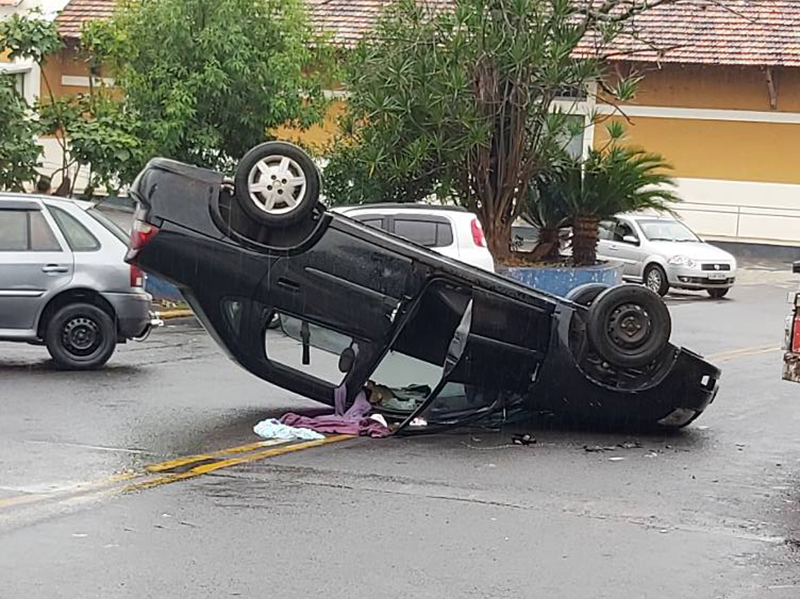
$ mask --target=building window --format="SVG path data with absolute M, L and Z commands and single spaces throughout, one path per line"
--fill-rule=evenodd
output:
M 14 79 L 15 87 L 20 97 L 25 98 L 25 73 L 15 73 L 13 75 Z

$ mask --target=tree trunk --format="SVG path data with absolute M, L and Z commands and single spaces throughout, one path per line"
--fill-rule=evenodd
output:
M 577 216 L 574 223 L 573 239 L 572 243 L 573 249 L 573 261 L 575 265 L 582 266 L 595 264 L 597 260 L 596 253 L 596 249 L 598 238 L 599 219 L 593 217 L 581 216 Z
M 482 223 L 482 225 L 488 248 L 493 257 L 496 262 L 503 263 L 507 261 L 511 255 L 511 249 L 510 245 L 511 239 L 511 224 Z
M 532 261 L 555 261 L 560 257 L 559 250 L 559 233 L 558 229 L 545 228 L 540 230 L 537 243 L 531 254 Z

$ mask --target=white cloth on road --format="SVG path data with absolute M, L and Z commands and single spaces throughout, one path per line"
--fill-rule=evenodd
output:
M 256 434 L 265 439 L 291 439 L 314 440 L 323 440 L 325 436 L 310 429 L 293 427 L 283 424 L 276 419 L 268 419 L 258 423 L 253 429 Z

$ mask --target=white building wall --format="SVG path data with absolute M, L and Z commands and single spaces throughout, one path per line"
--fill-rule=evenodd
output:
M 677 180 L 679 185 L 678 192 L 684 201 L 675 208 L 687 224 L 699 234 L 712 239 L 786 245 L 800 245 L 800 185 L 703 179 L 682 178 Z

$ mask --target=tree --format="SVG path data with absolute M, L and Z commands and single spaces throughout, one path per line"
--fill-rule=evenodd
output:
M 673 190 L 677 183 L 668 174 L 672 167 L 659 154 L 646 152 L 644 149 L 622 145 L 622 128 L 609 124 L 609 141 L 603 148 L 591 150 L 585 161 L 575 159 L 558 169 L 555 185 L 561 192 L 561 200 L 566 206 L 573 229 L 572 245 L 574 265 L 595 265 L 599 222 L 620 213 L 651 209 L 670 212 L 670 205 L 680 200 Z
M 101 53 L 115 76 L 127 113 L 135 116 L 139 123 L 135 134 L 142 144 L 145 156 L 160 155 L 211 168 L 226 169 L 249 149 L 267 138 L 268 131 L 284 125 L 307 127 L 322 120 L 326 108 L 322 92 L 321 78 L 315 68 L 326 55 L 326 45 L 313 36 L 300 0 L 123 0 L 112 21 L 94 24 L 89 31 L 93 47 Z
M 334 162 L 339 151 L 350 152 L 356 166 L 354 179 L 366 176 L 395 189 L 412 189 L 409 199 L 428 193 L 451 198 L 478 214 L 494 257 L 502 262 L 510 256 L 511 225 L 524 211 L 530 183 L 549 169 L 571 124 L 564 114 L 552 111 L 553 101 L 567 90 L 586 93 L 588 82 L 599 80 L 606 96 L 624 101 L 633 95 L 635 78 L 622 79 L 612 86 L 604 83 L 602 62 L 591 56 L 578 57 L 575 50 L 602 46 L 613 40 L 636 13 L 671 0 L 453 0 L 452 10 L 423 0 L 397 0 L 387 9 L 372 35 L 367 36 L 354 51 L 347 69 L 346 85 L 350 93 L 342 137 L 335 142 Z M 347 184 L 336 182 L 333 189 L 347 189 Z M 348 177 L 340 170 L 332 174 Z
M 41 69 L 46 95 L 38 99 L 31 111 L 18 96 L 8 96 L 9 93 L 16 94 L 15 90 L 3 89 L 9 100 L 0 102 L 0 112 L 9 111 L 9 120 L 0 120 L 0 130 L 7 124 L 18 123 L 16 130 L 33 144 L 33 133 L 50 135 L 60 144 L 62 165 L 51 175 L 61 175 L 62 182 L 57 193 L 69 196 L 73 191 L 77 173 L 83 166 L 91 169 L 88 194 L 98 185 L 113 187 L 120 175 L 131 177 L 130 167 L 141 154 L 140 142 L 129 133 L 136 127 L 136 120 L 122 111 L 119 103 L 106 88 L 92 85 L 89 93 L 55 98 L 46 69 Z M 6 51 L 11 59 L 30 59 L 43 68 L 48 57 L 59 51 L 63 45 L 54 23 L 34 13 L 30 16 L 14 15 L 0 22 L 0 51 Z M 90 65 L 96 65 L 98 60 L 85 46 L 83 50 Z M 33 160 L 23 180 L 33 179 Z M 35 144 L 37 158 L 42 150 Z M 27 149 L 28 155 L 34 150 Z
M 0 74 L 0 189 L 8 189 L 14 191 L 22 191 L 24 183 L 33 181 L 36 176 L 36 168 L 41 151 L 35 140 L 37 128 L 24 101 L 16 91 L 12 77 Z

